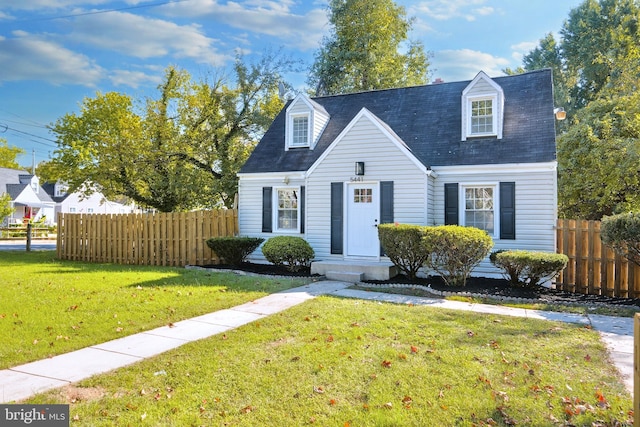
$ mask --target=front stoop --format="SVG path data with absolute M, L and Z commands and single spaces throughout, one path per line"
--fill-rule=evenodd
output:
M 327 271 L 325 275 L 326 279 L 344 282 L 355 283 L 361 282 L 364 278 L 364 272 L 355 272 L 333 271 Z
M 355 282 L 363 280 L 387 280 L 397 275 L 398 273 L 397 267 L 390 262 L 380 261 L 375 261 L 349 260 L 347 261 L 314 261 L 311 265 L 311 274 L 316 274 L 325 276 L 329 279 L 350 282 Z

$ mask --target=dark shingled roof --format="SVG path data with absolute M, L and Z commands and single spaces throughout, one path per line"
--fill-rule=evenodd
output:
M 466 141 L 461 141 L 461 102 L 462 92 L 471 81 L 456 82 L 315 98 L 313 100 L 324 107 L 331 117 L 314 150 L 301 148 L 285 151 L 285 128 L 286 106 L 278 115 L 239 173 L 258 173 L 308 170 L 362 108 L 366 108 L 387 124 L 407 145 L 415 156 L 426 166 L 440 166 L 547 162 L 556 160 L 555 127 L 552 76 L 551 70 L 546 69 L 517 75 L 492 78 L 504 91 L 504 117 L 503 138 L 470 138 Z

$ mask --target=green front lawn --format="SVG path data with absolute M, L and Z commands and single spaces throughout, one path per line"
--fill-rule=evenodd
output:
M 0 369 L 67 352 L 196 316 L 241 304 L 277 291 L 304 284 L 301 280 L 281 279 L 265 279 L 232 274 L 180 268 L 99 264 L 56 260 L 54 251 L 23 252 L 13 251 L 0 251 L 0 363 Z
M 419 306 L 396 305 L 322 296 L 286 311 L 211 338 L 192 343 L 140 363 L 29 399 L 29 403 L 71 403 L 72 426 L 303 426 L 308 425 L 331 426 L 614 426 L 632 425 L 632 404 L 596 332 L 576 325 L 492 315 L 458 312 Z

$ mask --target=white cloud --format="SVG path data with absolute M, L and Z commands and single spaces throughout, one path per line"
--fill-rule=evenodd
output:
M 534 49 L 538 46 L 538 42 L 522 42 L 511 46 L 512 53 L 511 55 L 514 60 L 520 64 L 522 64 L 523 57 Z
M 510 61 L 504 58 L 499 58 L 487 53 L 465 49 L 459 50 L 443 50 L 435 52 L 432 62 L 433 78 L 441 78 L 447 82 L 468 80 L 473 79 L 479 71 L 483 71 L 487 74 L 492 77 L 503 75 L 501 70 L 506 67 L 510 66 Z
M 195 18 L 212 21 L 256 34 L 262 34 L 277 38 L 285 45 L 303 50 L 316 49 L 328 28 L 328 18 L 325 10 L 320 8 L 313 8 L 305 14 L 297 14 L 292 11 L 293 1 L 280 1 L 254 0 L 242 2 L 234 2 L 230 1 L 224 4 L 220 4 L 215 0 L 193 0 L 188 2 L 178 2 L 167 5 L 160 8 L 167 16 L 189 18 Z
M 430 18 L 442 21 L 458 18 L 462 18 L 468 21 L 474 21 L 479 16 L 486 16 L 495 13 L 495 9 L 491 7 L 485 6 L 486 0 L 429 0 L 422 1 L 411 8 L 417 14 L 425 15 Z
M 162 80 L 162 73 L 158 72 L 151 75 L 142 71 L 122 70 L 115 70 L 110 73 L 109 80 L 116 86 L 128 86 L 136 89 L 149 83 L 160 84 Z
M 108 3 L 110 0 L 30 0 L 26 1 L 6 0 L 0 0 L 0 8 L 16 10 L 30 10 L 53 9 L 59 9 L 81 5 L 86 6 L 93 6 Z
M 101 80 L 104 70 L 84 55 L 72 51 L 54 42 L 46 40 L 22 31 L 16 31 L 13 38 L 0 38 L 0 67 L 3 71 L 3 81 L 43 80 L 55 85 L 68 84 L 77 84 L 87 86 L 94 86 Z
M 83 16 L 82 19 L 74 20 L 71 26 L 72 30 L 67 39 L 77 43 L 84 44 L 129 56 L 140 58 L 148 58 L 170 56 L 177 58 L 190 58 L 198 62 L 218 66 L 223 64 L 231 58 L 225 55 L 219 54 L 214 46 L 218 42 L 206 36 L 199 25 L 180 25 L 164 20 L 154 19 L 123 12 L 111 12 L 113 13 Z

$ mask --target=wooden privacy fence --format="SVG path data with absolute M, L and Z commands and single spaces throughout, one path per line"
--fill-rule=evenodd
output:
M 216 264 L 218 260 L 206 243 L 207 238 L 233 236 L 238 233 L 237 210 L 213 210 L 179 213 L 131 214 L 58 214 L 57 253 L 59 259 L 125 264 L 176 266 Z
M 600 221 L 573 220 L 559 219 L 557 225 L 557 252 L 567 255 L 569 259 L 569 263 L 556 282 L 556 289 L 579 293 L 627 298 L 640 298 L 640 267 L 628 261 L 603 244 L 600 238 Z

